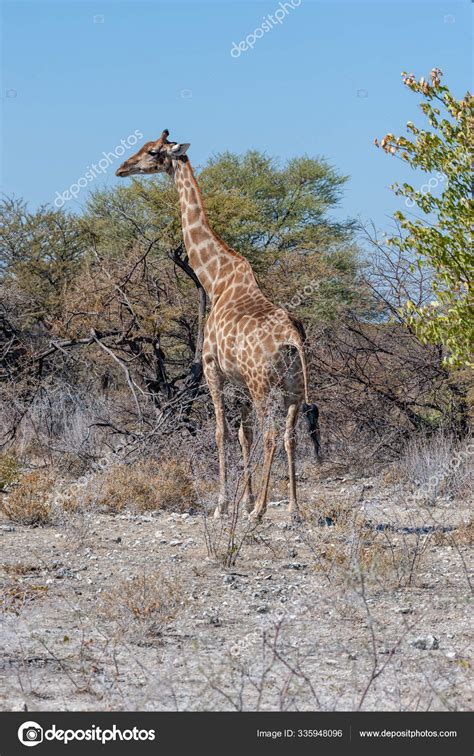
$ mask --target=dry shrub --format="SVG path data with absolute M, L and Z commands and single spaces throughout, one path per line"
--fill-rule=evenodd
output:
M 27 606 L 32 602 L 46 595 L 48 591 L 48 585 L 25 584 L 18 577 L 8 584 L 0 588 L 0 611 L 3 613 L 12 613 L 18 616 L 23 610 Z
M 426 541 L 421 542 L 413 535 L 405 540 L 366 528 L 362 523 L 354 524 L 330 528 L 320 541 L 314 568 L 317 572 L 323 572 L 327 574 L 336 573 L 344 580 L 351 580 L 361 574 L 369 581 L 385 586 L 398 587 L 412 584 L 425 551 Z
M 75 515 L 81 513 L 86 506 L 90 504 L 90 496 L 89 492 L 83 489 L 78 490 L 74 485 L 70 488 L 65 490 L 61 493 L 60 502 L 62 512 L 67 515 Z
M 349 566 L 350 556 L 345 545 L 338 542 L 331 541 L 321 545 L 318 555 L 318 559 L 314 566 L 317 571 L 327 572 L 336 567 L 342 568 L 345 572 Z
M 50 472 L 34 471 L 24 475 L 20 482 L 0 504 L 1 510 L 11 522 L 23 525 L 46 525 L 51 523 L 53 515 L 53 497 L 54 479 Z
M 456 545 L 463 545 L 472 546 L 474 543 L 474 519 L 471 518 L 469 522 L 465 523 L 457 528 L 452 535 L 452 539 Z
M 206 477 L 206 473 L 203 473 L 203 477 L 194 480 L 194 484 L 197 499 L 204 501 L 216 501 L 219 488 L 219 484 L 217 479 L 213 477 Z
M 398 578 L 398 575 L 393 557 L 395 551 L 386 544 L 376 540 L 370 543 L 360 544 L 357 556 L 358 563 L 362 571 L 383 580 L 394 577 L 394 569 Z
M 19 481 L 21 474 L 21 466 L 16 456 L 11 453 L 8 453 L 0 455 L 0 491 L 4 491 L 6 490 Z
M 156 495 L 158 503 L 158 508 L 168 508 L 177 511 L 184 511 L 197 504 L 197 494 L 192 476 L 187 468 L 181 463 L 176 460 L 168 460 L 167 462 L 161 463 L 157 472 L 156 477 L 157 490 Z
M 122 580 L 119 584 L 102 592 L 99 610 L 101 616 L 117 625 L 122 632 L 132 633 L 141 640 L 145 637 L 161 635 L 166 626 L 174 619 L 183 603 L 183 598 L 179 581 L 169 577 L 165 577 L 159 573 L 148 574 L 143 573 L 128 580 Z
M 433 537 L 434 543 L 438 546 L 454 545 L 457 546 L 474 546 L 474 519 L 472 518 L 467 522 L 465 522 L 456 527 L 453 531 L 449 531 L 445 532 L 440 530 L 435 533 Z
M 314 498 L 308 502 L 302 502 L 300 505 L 301 514 L 305 520 L 314 525 L 348 526 L 352 522 L 359 511 L 360 505 L 354 496 L 345 497 L 341 495 L 328 494 Z
M 442 434 L 438 434 L 429 438 L 415 437 L 408 444 L 404 454 L 400 460 L 398 466 L 399 475 L 401 480 L 415 485 L 427 503 L 433 504 L 439 496 L 461 496 L 470 492 L 474 484 L 474 475 L 472 461 L 474 447 L 470 438 L 459 444 L 454 438 Z
M 394 556 L 396 552 L 387 545 L 377 540 L 369 542 L 359 542 L 356 548 L 351 552 L 349 548 L 344 549 L 336 548 L 331 544 L 323 551 L 322 555 L 332 566 L 337 565 L 347 576 L 355 570 L 357 574 L 362 573 L 368 578 L 380 582 L 395 585 L 399 585 L 399 575 Z
M 399 468 L 397 464 L 391 464 L 383 470 L 381 478 L 384 484 L 388 486 L 392 485 L 400 481 L 400 477 L 401 479 Z
M 95 478 L 83 497 L 85 505 L 90 506 L 95 504 L 109 513 L 119 513 L 128 507 L 140 513 L 164 509 L 182 512 L 197 504 L 197 496 L 191 475 L 183 464 L 175 460 L 158 462 L 141 462 L 130 465 L 116 465 Z M 74 501 L 70 501 L 68 507 L 74 509 Z
M 1 568 L 6 575 L 13 577 L 20 577 L 33 573 L 38 572 L 40 568 L 38 565 L 34 565 L 29 563 L 21 562 L 16 562 L 12 563 L 5 563 L 1 565 Z

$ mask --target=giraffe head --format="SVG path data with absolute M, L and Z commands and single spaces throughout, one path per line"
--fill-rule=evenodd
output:
M 169 132 L 166 128 L 162 133 L 158 140 L 148 142 L 135 154 L 126 160 L 116 171 L 116 175 L 120 177 L 126 177 L 136 174 L 149 174 L 162 172 L 171 173 L 173 169 L 173 161 L 177 160 L 184 156 L 189 147 L 189 143 L 181 144 L 167 141 Z

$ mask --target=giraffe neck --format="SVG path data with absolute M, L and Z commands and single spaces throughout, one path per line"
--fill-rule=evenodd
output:
M 241 278 L 248 277 L 256 284 L 250 265 L 244 258 L 228 248 L 226 244 L 213 232 L 209 224 L 198 185 L 188 158 L 185 157 L 175 163 L 173 176 L 179 195 L 181 211 L 183 237 L 190 264 L 211 301 L 215 300 L 235 279 L 237 275 Z

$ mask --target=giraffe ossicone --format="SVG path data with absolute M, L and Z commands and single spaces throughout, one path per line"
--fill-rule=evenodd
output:
M 283 308 L 272 303 L 264 294 L 258 285 L 249 262 L 226 245 L 210 228 L 199 188 L 187 154 L 189 144 L 168 141 L 169 131 L 165 128 L 158 140 L 149 142 L 120 166 L 116 173 L 120 177 L 164 172 L 173 177 L 179 195 L 183 236 L 189 262 L 210 300 L 211 307 L 205 328 L 203 350 L 203 369 L 215 409 L 216 425 L 216 443 L 218 451 L 220 478 L 218 502 L 215 515 L 220 516 L 227 511 L 226 430 L 223 395 L 223 388 L 226 382 L 239 386 L 243 393 L 239 439 L 242 449 L 244 465 L 243 503 L 252 516 L 260 518 L 266 510 L 271 469 L 276 446 L 277 434 L 271 406 L 275 392 L 282 392 L 286 411 L 284 444 L 288 459 L 289 481 L 289 511 L 293 517 L 298 516 L 295 470 L 295 430 L 298 413 L 301 406 L 317 458 L 320 454 L 319 414 L 317 406 L 309 402 L 308 393 L 309 383 L 304 344 L 305 338 L 303 326 Z M 263 431 L 264 454 L 260 490 L 256 498 L 253 494 L 251 469 L 252 425 L 250 414 L 253 405 Z

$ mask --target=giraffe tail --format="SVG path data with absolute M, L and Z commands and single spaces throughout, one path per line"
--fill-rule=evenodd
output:
M 319 409 L 315 403 L 310 404 L 306 402 L 302 404 L 302 409 L 303 415 L 310 437 L 315 453 L 316 459 L 319 463 L 321 460 L 321 448 L 319 422 Z
M 306 337 L 303 325 L 300 321 L 292 318 L 293 323 L 297 331 L 297 336 L 292 341 L 293 346 L 297 349 L 302 367 L 304 386 L 304 395 L 305 399 L 302 405 L 302 412 L 310 437 L 314 450 L 317 461 L 321 462 L 321 442 L 319 422 L 319 410 L 317 404 L 309 402 L 309 373 L 304 344 Z

